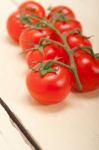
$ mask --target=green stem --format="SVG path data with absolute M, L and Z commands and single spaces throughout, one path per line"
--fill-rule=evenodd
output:
M 65 34 L 66 36 L 66 37 L 71 34 L 77 33 L 81 35 L 81 33 L 79 32 L 81 32 L 79 28 L 77 28 L 75 29 L 70 31 Z
M 60 43 L 55 41 L 54 43 L 56 43 L 62 47 L 63 47 L 66 52 L 68 53 L 70 60 L 70 66 L 67 65 L 63 63 L 61 65 L 65 67 L 70 69 L 73 73 L 78 86 L 79 90 L 82 90 L 82 85 L 81 85 L 77 71 L 77 70 L 74 59 L 73 55 L 73 51 L 72 50 L 69 46 L 66 39 L 67 37 L 67 35 L 63 35 L 60 33 L 61 32 L 57 30 L 52 23 L 51 23 L 45 19 L 39 20 L 41 19 L 37 17 L 41 24 L 44 24 L 50 28 L 59 36 L 63 43 L 64 44 L 58 44 Z M 53 40 L 52 41 L 53 43 Z M 55 64 L 55 61 L 54 62 Z
M 53 64 L 57 64 L 61 66 L 65 67 L 70 70 L 72 71 L 70 66 L 59 61 L 53 60 Z
M 64 48 L 64 45 L 59 42 L 54 40 L 48 39 L 48 41 L 57 45 L 63 48 Z
M 99 58 L 99 53 L 96 53 L 95 56 L 95 58 Z
M 73 72 L 76 82 L 78 86 L 79 90 L 82 90 L 82 86 L 80 81 L 79 78 L 77 71 L 77 70 L 74 59 L 73 53 L 70 54 L 69 52 L 70 62 L 70 64 L 72 72 Z M 73 52 L 72 50 L 71 52 Z
M 46 20 L 41 20 L 42 24 L 43 23 L 53 30 L 62 40 L 63 42 L 63 35 L 59 32 L 61 31 L 59 31 L 55 28 L 53 24 Z
M 77 69 L 75 64 L 74 55 L 73 57 L 74 52 L 69 46 L 66 39 L 64 41 L 63 39 L 64 44 L 64 48 L 68 53 L 70 59 L 70 63 L 71 69 L 73 73 L 77 84 L 80 91 L 82 90 L 82 86 L 80 81 L 79 78 L 77 71 Z
M 92 58 L 93 57 L 95 57 L 94 51 L 93 51 L 92 47 L 88 46 L 78 46 L 74 48 L 71 50 L 75 51 L 79 49 L 81 49 L 86 52 L 88 51 L 86 50 L 90 50 Z
M 73 52 L 69 46 L 66 39 L 67 38 L 66 34 L 64 37 L 51 23 L 50 24 L 49 22 L 45 24 L 50 27 L 61 39 L 63 42 L 63 46 L 65 50 L 68 54 L 70 59 L 70 63 L 71 69 L 73 73 L 78 86 L 79 90 L 82 90 L 82 86 L 80 81 L 79 78 L 77 71 L 77 70 L 74 59 L 73 54 Z
M 95 54 L 92 48 L 91 50 L 90 48 L 91 54 L 94 58 L 95 56 Z

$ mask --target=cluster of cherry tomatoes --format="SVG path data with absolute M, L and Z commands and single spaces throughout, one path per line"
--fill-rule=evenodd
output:
M 20 5 L 16 11 L 10 15 L 7 21 L 7 26 L 8 32 L 11 38 L 21 46 L 22 52 L 24 52 L 26 56 L 26 61 L 30 70 L 27 76 L 26 82 L 28 90 L 32 96 L 42 104 L 50 104 L 57 103 L 63 100 L 68 94 L 72 89 L 73 91 L 86 92 L 91 91 L 99 88 L 99 53 L 95 54 L 93 51 L 91 41 L 90 43 L 89 37 L 83 35 L 82 31 L 82 27 L 80 23 L 76 18 L 74 13 L 71 9 L 66 6 L 57 6 L 50 9 L 48 14 L 46 14 L 45 9 L 39 3 L 32 1 L 26 1 Z

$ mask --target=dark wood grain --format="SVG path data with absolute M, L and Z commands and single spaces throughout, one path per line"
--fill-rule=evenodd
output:
M 18 118 L 17 116 L 16 118 L 16 116 L 11 110 L 8 106 L 3 100 L 4 99 L 0 98 L 0 102 L 1 106 L 2 106 L 9 116 L 10 118 L 13 122 L 18 128 L 27 140 L 29 143 L 32 150 L 35 150 L 33 149 L 38 150 L 42 150 L 34 138 L 28 131 L 22 123 Z

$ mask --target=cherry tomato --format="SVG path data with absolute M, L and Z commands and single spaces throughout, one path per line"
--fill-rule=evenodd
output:
M 19 41 L 19 37 L 23 30 L 27 28 L 30 24 L 31 26 L 31 23 L 35 24 L 38 23 L 38 20 L 34 18 L 29 19 L 31 18 L 29 17 L 33 14 L 38 16 L 42 18 L 45 17 L 45 11 L 43 7 L 39 4 L 35 2 L 31 1 L 27 1 L 29 2 L 26 2 L 20 5 L 19 9 L 15 12 L 10 15 L 7 21 L 7 29 L 10 36 L 14 41 L 18 43 Z M 35 10 L 33 11 L 30 10 Z
M 7 21 L 7 29 L 10 36 L 14 41 L 18 43 L 19 41 L 19 37 L 22 31 L 27 28 L 27 25 L 22 24 L 18 18 L 22 17 L 21 16 L 21 15 L 20 11 L 15 11 L 17 12 L 12 13 L 9 17 Z
M 10 36 L 15 42 L 19 43 L 19 38 L 21 34 L 23 31 L 31 26 L 31 23 L 32 23 L 35 24 L 38 22 L 36 19 L 31 19 L 31 22 L 30 24 L 28 21 L 29 20 L 27 20 L 30 15 L 30 13 L 28 12 L 26 12 L 26 16 L 22 16 L 22 12 L 21 11 L 17 11 L 13 13 L 9 16 L 9 17 L 7 21 L 7 29 Z
M 77 33 L 73 33 L 75 34 L 70 34 L 66 37 L 68 38 L 66 39 L 68 44 L 71 49 L 74 48 L 82 46 L 82 47 L 86 46 L 87 48 L 87 46 L 91 48 L 92 48 L 92 45 L 90 41 L 87 37 L 82 36 Z M 59 42 L 63 43 L 59 37 L 60 36 L 55 35 L 56 34 L 54 32 L 55 37 L 54 35 L 54 38 L 53 39 Z M 63 33 L 63 35 L 64 35 L 64 34 Z
M 37 15 L 42 18 L 43 17 L 45 17 L 45 11 L 43 7 L 43 6 L 36 2 L 32 1 L 27 1 L 23 3 L 19 6 L 18 10 L 19 9 L 22 10 L 26 9 L 29 10 L 34 10 L 34 14 Z
M 80 22 L 76 20 L 72 19 L 71 19 L 67 21 L 56 21 L 54 24 L 54 25 L 56 28 L 57 29 L 63 34 L 67 34 L 66 33 L 75 29 L 80 29 L 78 30 L 82 31 L 82 28 Z
M 39 62 L 45 60 L 56 59 L 54 58 L 59 59 L 57 60 L 65 63 L 65 59 L 67 62 L 68 55 L 67 57 L 67 53 L 64 51 L 65 50 L 60 47 L 54 44 L 50 44 L 46 46 L 45 46 L 43 50 L 43 53 L 42 53 L 38 50 L 34 50 L 27 53 L 26 58 L 27 63 L 29 67 L 30 68 L 34 66 L 36 64 L 32 62 Z
M 56 21 L 54 24 L 55 28 L 59 30 L 62 35 L 64 35 L 73 30 L 76 30 L 77 29 L 81 31 L 82 33 L 82 27 L 79 21 L 72 19 L 71 19 L 67 21 Z M 54 31 L 51 38 L 54 40 L 58 41 L 62 43 L 62 42 L 60 38 Z
M 66 6 L 57 6 L 53 8 L 52 9 L 50 13 L 49 12 L 47 19 L 51 19 L 53 16 L 53 14 L 60 12 L 66 15 L 66 17 L 71 18 L 75 18 L 75 16 L 72 10 Z
M 80 50 L 77 50 L 74 55 L 75 62 L 77 69 L 78 75 L 81 82 L 83 88 L 82 92 L 86 92 L 94 90 L 98 88 L 99 88 L 99 59 L 97 58 L 93 58 L 92 56 L 85 52 Z M 80 91 L 79 90 L 76 83 L 74 85 L 74 90 Z
M 91 42 L 87 38 L 76 33 L 73 34 L 71 34 L 67 37 L 67 42 L 70 47 L 70 48 L 76 48 L 79 49 L 79 48 L 76 47 L 79 47 L 82 46 L 82 47 L 89 47 L 92 48 L 92 45 Z M 69 60 L 69 58 L 68 59 L 66 58 L 65 63 L 70 64 L 70 61 L 68 61 Z M 89 49 L 86 49 L 86 51 L 90 54 L 90 50 Z M 84 48 L 85 51 L 85 48 Z M 80 49 L 81 50 L 81 49 Z
M 27 77 L 26 84 L 27 82 L 27 87 L 32 97 L 36 99 L 36 100 L 42 104 L 46 104 L 46 105 L 50 104 L 54 104 L 62 101 L 69 93 L 71 89 L 73 82 L 73 77 L 71 72 L 67 69 L 63 67 L 57 65 L 53 65 L 54 69 L 56 69 L 56 72 L 49 72 L 43 76 L 41 76 L 39 72 L 32 71 L 30 72 L 29 73 Z
M 53 31 L 47 27 L 45 27 L 41 29 L 31 29 L 27 30 L 27 29 L 23 32 L 22 33 L 20 36 L 19 41 L 21 47 L 24 52 L 26 49 L 33 48 L 33 44 L 39 44 L 40 40 L 44 38 L 50 38 L 51 35 Z
M 72 48 L 79 46 L 87 46 L 92 47 L 92 44 L 91 43 L 87 38 L 76 33 L 68 35 L 67 40 L 68 43 L 71 49 Z

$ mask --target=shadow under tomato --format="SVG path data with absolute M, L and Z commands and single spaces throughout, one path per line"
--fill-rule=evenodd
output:
M 67 96 L 67 100 L 63 100 L 62 102 L 56 104 L 50 105 L 43 105 L 38 102 L 33 98 L 29 95 L 26 95 L 25 101 L 27 104 L 28 105 L 32 106 L 33 108 L 36 107 L 34 108 L 40 111 L 40 112 L 53 113 L 61 111 L 63 111 L 68 108 L 71 107 L 71 103 L 69 103 L 68 98 Z
M 19 46 L 18 43 L 14 42 L 10 37 L 6 35 L 4 38 L 5 42 L 14 46 Z
M 80 97 L 85 98 L 86 101 L 86 99 L 89 100 L 96 100 L 93 98 L 95 98 L 99 99 L 99 89 L 97 89 L 97 90 L 84 93 L 78 92 L 76 92 L 72 91 L 72 93 L 76 95 L 78 98 L 79 100 Z

